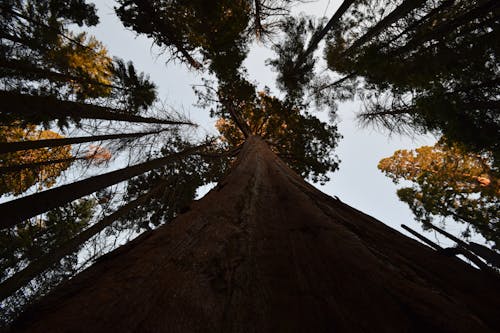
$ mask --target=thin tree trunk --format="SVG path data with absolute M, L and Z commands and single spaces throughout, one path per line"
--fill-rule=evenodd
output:
M 145 239 L 122 247 L 63 285 L 19 317 L 13 327 L 16 332 L 50 332 L 56 330 L 72 332 L 97 332 L 113 330 L 117 332 L 350 332 L 449 332 L 499 332 L 500 280 L 475 269 L 455 258 L 440 255 L 426 246 L 397 232 L 378 221 L 321 192 L 305 182 L 272 153 L 261 139 L 251 136 L 245 144 L 230 174 L 213 190 L 170 223 L 155 230 Z
M 453 20 L 449 21 L 429 30 L 425 33 L 421 33 L 410 40 L 403 46 L 395 50 L 395 52 L 390 53 L 389 56 L 397 56 L 405 53 L 413 49 L 418 46 L 423 44 L 427 41 L 440 39 L 453 32 L 459 27 L 469 22 L 480 15 L 496 9 L 500 8 L 500 3 L 495 0 L 485 2 L 479 6 L 467 12 Z
M 261 5 L 260 0 L 254 0 L 254 5 L 255 9 L 254 16 L 255 23 L 254 24 L 255 34 L 257 39 L 260 39 L 263 31 L 264 30 L 262 25 L 261 18 Z
M 234 108 L 233 106 L 226 103 L 226 107 L 233 121 L 234 121 L 238 128 L 243 134 L 245 138 L 249 137 L 251 135 L 251 131 L 248 124 L 240 115 Z
M 461 251 L 459 252 L 465 257 L 473 262 L 478 267 L 483 270 L 490 272 L 491 268 L 478 258 L 470 252 L 474 252 L 467 243 L 459 239 L 453 235 L 438 227 L 433 225 L 432 223 L 427 222 L 425 225 L 430 227 L 438 232 L 444 236 L 456 242 L 458 247 Z
M 20 76 L 24 79 L 47 79 L 52 81 L 69 83 L 72 82 L 84 83 L 106 87 L 126 91 L 130 89 L 118 86 L 111 84 L 105 84 L 89 77 L 80 77 L 65 73 L 61 73 L 51 70 L 37 67 L 32 64 L 25 61 L 6 59 L 0 59 L 0 67 L 11 70 L 14 72 L 3 75 Z
M 101 135 L 82 137 L 65 138 L 53 139 L 33 140 L 13 142 L 0 142 L 0 154 L 9 153 L 24 150 L 35 149 L 47 147 L 56 147 L 74 144 L 119 139 L 136 138 L 153 134 L 158 134 L 168 129 L 161 129 L 163 130 L 150 131 L 146 132 L 126 133 Z
M 48 160 L 36 162 L 21 164 L 5 166 L 0 166 L 0 174 L 5 174 L 14 172 L 18 172 L 25 169 L 33 169 L 52 164 L 63 163 L 73 162 L 77 160 L 83 160 L 87 158 L 83 157 L 69 157 L 71 158 L 56 159 L 52 160 Z
M 352 73 L 347 75 L 331 83 L 317 88 L 314 92 L 316 94 L 324 90 L 325 89 L 327 89 L 335 87 L 341 84 L 347 80 L 352 78 L 356 76 L 356 73 Z
M 424 243 L 426 244 L 435 250 L 443 250 L 443 248 L 439 245 L 430 240 L 424 236 L 415 231 L 407 226 L 403 224 L 401 224 L 401 227 L 414 236 Z
M 206 144 L 189 148 L 177 153 L 118 170 L 92 177 L 66 185 L 55 188 L 0 204 L 0 216 L 2 216 L 0 223 L 0 229 L 11 227 L 27 219 L 60 206 L 84 196 L 144 173 L 153 169 L 161 167 L 170 162 L 195 153 L 208 145 Z
M 44 121 L 60 120 L 64 120 L 68 118 L 77 119 L 92 119 L 122 121 L 174 125 L 190 125 L 194 126 L 195 124 L 185 121 L 179 121 L 138 116 L 124 113 L 124 110 L 120 110 L 77 102 L 65 101 L 59 100 L 51 96 L 36 96 L 14 93 L 16 92 L 0 91 L 0 114 L 3 118 L 1 123 L 8 124 L 15 120 L 31 123 L 40 123 Z
M 352 54 L 359 48 L 369 41 L 374 37 L 380 33 L 389 26 L 397 21 L 401 18 L 408 14 L 409 12 L 422 5 L 427 1 L 425 0 L 404 0 L 404 2 L 390 13 L 362 36 L 355 41 L 345 52 L 344 50 L 343 56 L 348 56 Z
M 437 7 L 432 10 L 419 20 L 413 23 L 396 36 L 392 38 L 389 42 L 386 43 L 380 48 L 389 46 L 389 45 L 409 32 L 414 30 L 418 27 L 421 26 L 427 22 L 435 16 L 441 13 L 445 8 L 449 7 L 454 4 L 457 0 L 446 0 L 443 2 Z
M 23 286 L 66 256 L 75 252 L 88 240 L 99 233 L 118 219 L 125 216 L 133 209 L 138 206 L 143 204 L 153 196 L 165 187 L 165 184 L 159 184 L 149 192 L 130 202 L 124 205 L 110 215 L 105 217 L 93 225 L 83 231 L 65 243 L 30 263 L 27 267 L 16 273 L 4 281 L 0 285 L 0 302 L 11 295 Z
M 341 17 L 356 0 L 344 0 L 340 6 L 322 30 L 313 36 L 307 48 L 304 53 L 300 54 L 294 67 L 299 67 L 312 52 L 316 49 L 318 45 L 328 32 L 335 27 L 338 23 Z

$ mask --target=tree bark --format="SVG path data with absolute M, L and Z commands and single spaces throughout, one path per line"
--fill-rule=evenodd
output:
M 217 187 L 172 222 L 154 231 L 146 238 L 120 248 L 64 285 L 20 316 L 13 327 L 17 332 L 50 332 L 54 330 L 76 332 L 160 332 L 403 332 L 498 332 L 500 328 L 499 306 L 500 280 L 452 258 L 438 255 L 434 251 L 341 202 L 324 194 L 304 181 L 273 154 L 261 139 L 251 136 L 246 142 L 232 171 Z
M 61 120 L 71 118 L 75 120 L 84 119 L 95 119 L 147 123 L 174 125 L 195 125 L 189 122 L 145 117 L 124 113 L 124 110 L 119 110 L 85 103 L 59 100 L 51 96 L 37 96 L 14 93 L 16 92 L 0 91 L 0 115 L 3 119 L 0 123 L 8 124 L 16 120 L 31 123 L 40 123 L 44 121 Z
M 25 150 L 35 149 L 47 147 L 56 147 L 89 142 L 93 142 L 117 139 L 136 138 L 153 134 L 159 134 L 167 129 L 161 129 L 163 130 L 150 131 L 146 132 L 126 133 L 113 134 L 82 137 L 65 138 L 53 139 L 33 140 L 13 142 L 0 142 L 0 154 L 9 153 Z
M 27 219 L 48 211 L 84 196 L 139 175 L 156 168 L 158 168 L 170 162 L 195 153 L 202 148 L 207 146 L 206 144 L 200 146 L 192 147 L 171 155 L 149 161 L 136 165 L 103 174 L 72 183 L 17 199 L 9 201 L 0 205 L 0 215 L 2 218 L 0 221 L 0 229 L 11 227 Z
M 126 204 L 108 216 L 99 221 L 57 248 L 32 262 L 28 266 L 1 283 L 0 284 L 0 302 L 11 295 L 34 278 L 58 262 L 66 256 L 78 251 L 81 245 L 113 223 L 113 222 L 129 213 L 132 209 L 144 203 L 155 194 L 165 187 L 165 184 L 159 184 L 154 189 L 140 197 Z

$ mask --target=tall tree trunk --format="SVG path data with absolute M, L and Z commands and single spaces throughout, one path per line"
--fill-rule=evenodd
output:
M 57 82 L 72 83 L 76 82 L 80 83 L 84 83 L 101 86 L 112 88 L 124 91 L 129 90 L 128 88 L 100 82 L 90 77 L 77 76 L 67 73 L 61 73 L 50 69 L 40 68 L 24 60 L 4 59 L 0 59 L 0 67 L 11 71 L 9 72 L 4 72 L 3 75 L 16 77 L 19 76 L 25 79 L 30 79 L 35 80 L 46 79 Z
M 103 174 L 72 183 L 17 199 L 9 201 L 0 205 L 0 229 L 11 227 L 27 219 L 55 208 L 77 199 L 95 192 L 99 190 L 126 180 L 156 168 L 161 167 L 170 162 L 195 153 L 207 145 L 192 147 L 171 155 L 149 161 L 136 165 Z
M 313 36 L 307 48 L 304 53 L 300 54 L 294 67 L 299 67 L 311 53 L 315 51 L 318 45 L 325 36 L 339 21 L 342 16 L 347 10 L 356 0 L 344 0 L 343 2 L 334 14 L 330 19 L 323 29 Z
M 355 41 L 346 51 L 345 50 L 343 56 L 348 56 L 354 53 L 358 48 L 362 46 L 389 26 L 397 21 L 406 15 L 411 11 L 424 4 L 427 0 L 404 0 L 404 2 L 395 9 L 362 36 Z
M 5 166 L 0 166 L 0 173 L 3 174 L 15 172 L 18 172 L 25 169 L 33 169 L 52 164 L 63 163 L 73 162 L 77 160 L 83 160 L 88 159 L 85 157 L 68 157 L 70 158 L 55 159 L 51 160 L 47 160 L 36 162 L 13 165 Z
M 257 40 L 260 40 L 263 32 L 264 30 L 262 25 L 261 8 L 261 0 L 254 0 L 254 22 L 255 20 L 254 27 L 255 35 Z
M 471 22 L 475 19 L 488 16 L 486 15 L 495 11 L 499 12 L 500 4 L 497 0 L 491 0 L 489 1 L 485 1 L 478 6 L 453 19 L 450 19 L 441 24 L 436 27 L 430 26 L 429 29 L 423 29 L 419 32 L 403 46 L 390 53 L 389 56 L 398 56 L 410 51 L 430 40 L 439 40 L 456 31 L 461 26 Z M 472 29 L 465 29 L 465 33 L 476 28 L 480 28 L 481 24 L 473 25 Z M 498 17 L 493 17 L 490 22 L 498 21 Z
M 457 0 L 445 0 L 437 7 L 433 9 L 423 16 L 421 19 L 414 22 L 407 27 L 397 35 L 380 47 L 381 48 L 390 46 L 393 42 L 400 38 L 411 31 L 415 31 L 419 27 L 425 24 L 432 24 L 430 20 L 442 12 L 448 7 L 452 6 Z
M 31 263 L 25 268 L 15 274 L 0 284 L 0 302 L 12 294 L 40 274 L 58 262 L 66 256 L 75 252 L 88 240 L 99 233 L 118 219 L 125 216 L 133 209 L 139 205 L 143 204 L 162 189 L 166 187 L 164 183 L 158 185 L 149 192 L 121 207 L 110 215 L 105 217 L 96 223 L 80 233 L 57 248 L 37 259 Z
M 499 306 L 500 280 L 465 264 L 457 259 L 443 256 L 343 203 L 324 194 L 304 181 L 273 154 L 261 139 L 251 136 L 246 142 L 232 171 L 219 185 L 201 200 L 194 203 L 189 211 L 151 233 L 148 238 L 124 246 L 65 284 L 22 315 L 12 327 L 19 332 L 49 332 L 54 330 L 76 332 L 99 332 L 112 330 L 119 332 L 274 332 L 498 332 L 500 328 Z
M 13 142 L 0 142 L 0 154 L 9 153 L 18 151 L 48 147 L 56 147 L 89 142 L 93 142 L 117 139 L 136 138 L 153 134 L 159 134 L 167 129 L 163 129 L 159 130 L 145 132 L 127 133 L 112 134 L 91 136 L 53 139 L 33 140 Z
M 59 100 L 51 96 L 37 96 L 21 94 L 7 91 L 0 91 L 0 115 L 3 119 L 0 123 L 7 124 L 17 120 L 32 123 L 40 123 L 44 121 L 63 120 L 70 118 L 75 120 L 82 119 L 95 119 L 147 123 L 174 125 L 195 125 L 190 122 L 145 117 L 124 113 L 124 110 L 118 110 L 85 103 Z

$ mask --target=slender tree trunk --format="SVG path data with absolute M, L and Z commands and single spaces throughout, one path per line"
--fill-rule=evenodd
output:
M 37 259 L 31 263 L 25 268 L 4 281 L 0 285 L 0 302 L 11 295 L 34 278 L 55 264 L 59 262 L 62 258 L 75 252 L 88 240 L 99 233 L 118 219 L 125 216 L 134 208 L 144 203 L 165 187 L 165 184 L 159 184 L 149 192 L 119 208 L 119 209 L 83 231 L 57 248 Z
M 74 144 L 119 139 L 136 138 L 153 134 L 159 134 L 167 129 L 161 129 L 163 130 L 150 131 L 146 132 L 126 133 L 101 135 L 82 137 L 52 139 L 34 140 L 14 142 L 0 142 L 0 154 L 6 153 L 10 153 L 18 151 L 48 147 L 56 147 Z
M 64 120 L 68 118 L 77 119 L 95 119 L 147 123 L 174 125 L 195 125 L 190 122 L 143 117 L 124 113 L 124 110 L 120 110 L 77 102 L 65 101 L 59 100 L 51 96 L 36 96 L 20 94 L 14 92 L 0 91 L 0 115 L 3 119 L 0 123 L 8 124 L 16 120 L 31 123 L 40 123 L 45 121 L 60 120 Z
M 261 19 L 262 21 L 261 14 L 261 0 L 254 0 L 254 10 L 255 10 L 254 14 L 254 18 L 255 22 L 254 25 L 255 35 L 257 39 L 260 39 L 263 31 L 264 30 L 262 24 Z
M 482 15 L 486 15 L 490 11 L 498 10 L 500 7 L 500 3 L 495 0 L 489 0 L 491 1 L 486 1 L 479 6 L 459 16 L 455 19 L 434 27 L 418 34 L 410 40 L 402 47 L 397 49 L 388 56 L 398 56 L 407 52 L 423 44 L 427 41 L 440 39 L 453 32 L 459 27 L 469 22 Z
M 307 48 L 304 53 L 300 54 L 297 60 L 295 67 L 299 67 L 311 53 L 315 51 L 318 45 L 328 32 L 335 27 L 338 23 L 341 17 L 356 0 L 344 0 L 340 6 L 322 30 L 313 36 Z
M 430 19 L 441 13 L 443 10 L 452 5 L 457 1 L 455 0 L 445 0 L 437 7 L 432 10 L 420 19 L 421 20 L 416 21 L 403 30 L 403 31 L 396 36 L 392 38 L 389 42 L 385 43 L 383 47 L 386 47 L 409 32 L 414 30 L 418 27 L 424 24 L 429 24 Z
M 24 79 L 34 79 L 38 80 L 43 79 L 47 79 L 52 81 L 68 83 L 73 82 L 84 83 L 107 87 L 124 91 L 129 90 L 128 88 L 118 86 L 111 84 L 105 84 L 89 77 L 76 76 L 66 73 L 61 73 L 51 70 L 37 67 L 32 64 L 25 61 L 6 59 L 0 59 L 0 67 L 11 70 L 11 73 L 6 73 L 3 75 L 20 76 Z
M 314 92 L 316 94 L 324 90 L 325 89 L 327 89 L 335 87 L 352 78 L 356 77 L 356 73 L 350 73 L 352 74 L 348 74 L 341 78 L 329 84 L 324 85 L 317 88 Z
M 0 226 L 1 229 L 11 227 L 29 218 L 48 211 L 84 196 L 144 173 L 153 169 L 161 167 L 170 162 L 195 153 L 208 145 L 207 144 L 189 148 L 177 153 L 111 172 L 96 176 L 48 190 L 0 204 L 0 217 L 1 215 Z
M 261 139 L 251 136 L 247 140 L 231 173 L 211 192 L 172 222 L 154 231 L 146 239 L 124 246 L 65 284 L 19 317 L 13 328 L 18 332 L 83 331 L 150 332 L 154 331 L 187 332 L 381 332 L 500 332 L 499 306 L 500 280 L 463 263 L 456 258 L 443 256 L 366 215 L 321 192 L 305 182 L 272 153 Z
M 352 54 L 359 48 L 369 41 L 374 37 L 380 33 L 389 26 L 397 21 L 406 15 L 411 11 L 424 4 L 427 0 L 404 0 L 404 2 L 390 13 L 383 19 L 379 21 L 376 25 L 369 30 L 362 36 L 355 41 L 345 52 L 344 50 L 343 56 L 348 56 Z
M 403 224 L 402 223 L 401 227 L 424 243 L 426 244 L 435 250 L 443 250 L 443 248 L 439 245 L 430 240 L 424 236 L 415 231 L 407 226 Z
M 83 160 L 87 158 L 83 157 L 71 157 L 69 158 L 58 159 L 50 160 L 46 160 L 38 162 L 29 163 L 13 165 L 5 166 L 0 166 L 0 174 L 5 174 L 14 172 L 18 172 L 25 169 L 33 169 L 52 164 L 73 162 L 77 160 Z

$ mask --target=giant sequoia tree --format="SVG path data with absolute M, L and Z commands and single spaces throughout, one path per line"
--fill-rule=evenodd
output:
M 84 230 L 67 234 L 25 267 L 13 272 L 0 283 L 0 296 L 5 297 L 48 268 L 79 249 L 82 244 L 105 229 L 111 233 L 117 230 L 147 231 L 127 244 L 100 258 L 96 263 L 27 308 L 11 326 L 14 331 L 43 332 L 56 330 L 74 332 L 115 330 L 127 332 L 158 331 L 256 331 L 394 331 L 493 332 L 500 329 L 496 310 L 499 305 L 500 281 L 495 272 L 479 270 L 452 256 L 436 252 L 314 188 L 304 178 L 322 182 L 328 180 L 328 173 L 337 170 L 339 161 L 334 151 L 340 137 L 335 124 L 328 124 L 315 116 L 306 92 L 315 62 L 305 45 L 316 48 L 322 36 L 331 36 L 348 25 L 340 21 L 353 2 L 347 0 L 321 32 L 306 20 L 286 18 L 280 25 L 286 37 L 275 48 L 280 58 L 271 62 L 279 73 L 280 87 L 287 93 L 283 98 L 273 96 L 270 89 L 258 90 L 243 65 L 253 34 L 261 32 L 258 11 L 269 13 L 273 1 L 151 1 L 119 0 L 115 10 L 125 26 L 153 38 L 156 43 L 168 50 L 171 57 L 210 76 L 197 91 L 200 105 L 210 107 L 220 135 L 196 143 L 186 139 L 177 129 L 145 161 L 0 204 L 1 227 L 17 236 L 25 219 L 48 215 L 47 211 L 122 181 L 128 181 L 121 202 Z M 105 87 L 99 99 L 111 98 L 112 108 L 96 105 L 95 113 L 135 116 L 148 106 L 148 99 L 117 98 L 113 91 L 137 91 L 131 81 L 117 90 L 111 78 L 116 71 L 111 70 L 109 84 L 84 75 L 77 84 Z M 74 88 L 71 79 L 47 97 L 70 110 L 79 105 L 86 111 L 91 103 Z M 213 182 L 218 184 L 202 199 L 193 201 L 198 187 Z M 9 78 L 39 92 L 37 84 L 27 82 L 26 72 Z M 35 71 L 51 82 L 61 82 L 61 76 L 49 76 L 46 71 Z M 393 18 L 403 17 L 416 8 L 403 6 Z M 45 50 L 39 50 L 39 66 L 47 61 Z M 100 201 L 112 200 L 108 194 L 99 194 Z M 30 91 L 29 98 L 46 98 Z M 41 110 L 38 116 L 51 115 L 50 111 Z M 311 31 L 313 38 L 307 45 L 306 37 Z M 372 40 L 366 36 L 359 47 Z M 125 104 L 131 112 L 120 112 Z M 40 117 L 37 121 L 57 119 Z

